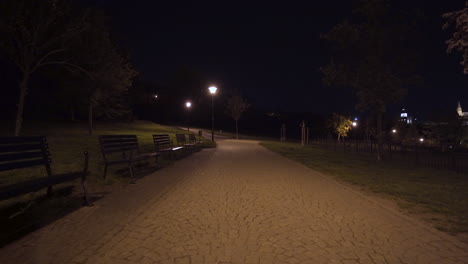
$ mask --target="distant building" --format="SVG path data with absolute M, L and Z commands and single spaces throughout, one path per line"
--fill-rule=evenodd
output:
M 403 108 L 400 114 L 400 119 L 399 121 L 406 124 L 412 124 L 413 122 L 413 117 L 409 116 L 408 112 L 404 109 Z
M 458 105 L 456 110 L 459 117 L 459 118 L 463 120 L 463 125 L 468 125 L 468 112 L 463 112 L 460 102 L 458 102 Z
M 460 117 L 464 117 L 468 118 L 468 112 L 463 112 L 462 109 L 460 102 L 458 102 L 457 112 L 459 116 Z

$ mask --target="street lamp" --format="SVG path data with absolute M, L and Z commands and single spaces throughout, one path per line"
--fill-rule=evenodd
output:
M 352 126 L 355 127 L 357 126 L 357 122 L 353 121 L 355 122 L 352 122 Z
M 420 138 L 419 140 L 421 143 L 424 142 L 424 138 Z
M 187 131 L 190 131 L 190 111 L 191 105 L 192 105 L 190 101 L 187 101 L 185 104 L 186 107 L 188 112 L 187 121 Z
M 217 87 L 213 86 L 212 86 L 208 88 L 210 93 L 212 96 L 212 140 L 214 143 L 214 96 L 217 90 Z
M 398 130 L 394 129 L 393 128 L 392 133 L 396 133 L 397 131 Z

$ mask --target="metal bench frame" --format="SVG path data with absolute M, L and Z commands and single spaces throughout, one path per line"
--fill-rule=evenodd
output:
M 188 134 L 189 138 L 189 143 L 195 144 L 199 144 L 203 142 L 201 140 L 197 140 L 195 134 Z
M 84 152 L 84 166 L 83 171 L 58 174 L 53 174 L 50 164 L 52 162 L 46 137 L 44 136 L 38 136 L 34 137 L 0 137 L 0 171 L 6 171 L 40 166 L 44 166 L 47 174 L 47 178 L 34 179 L 21 182 L 6 186 L 0 187 L 0 200 L 6 200 L 24 194 L 47 188 L 47 196 L 52 196 L 52 186 L 64 182 L 73 180 L 77 178 L 81 178 L 81 183 L 83 190 L 83 195 L 84 205 L 91 206 L 88 196 L 87 184 L 88 166 L 89 157 L 88 152 Z
M 187 148 L 192 148 L 197 144 L 195 143 L 191 143 L 187 141 L 186 136 L 185 134 L 176 134 L 176 137 L 177 145 L 186 147 Z
M 170 139 L 169 135 L 167 134 L 155 134 L 151 136 L 153 136 L 153 140 L 155 148 L 155 151 L 159 153 L 163 153 L 168 152 L 172 154 L 175 151 L 181 150 L 185 148 L 181 146 L 176 146 L 174 147 L 173 143 Z
M 99 140 L 101 148 L 101 152 L 103 156 L 104 164 L 105 168 L 104 169 L 103 178 L 106 178 L 107 170 L 108 166 L 116 164 L 127 164 L 128 168 L 131 178 L 131 183 L 135 183 L 134 171 L 133 166 L 134 162 L 135 162 L 155 157 L 157 163 L 157 158 L 160 153 L 155 152 L 145 153 L 141 154 L 140 151 L 137 136 L 135 135 L 99 135 Z M 122 159 L 116 159 L 110 160 L 108 155 L 114 153 L 122 153 Z

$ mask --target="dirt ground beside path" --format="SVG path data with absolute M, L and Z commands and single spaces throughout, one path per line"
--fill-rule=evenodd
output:
M 468 263 L 468 246 L 447 235 L 420 223 L 382 205 L 371 197 L 365 196 L 323 175 L 269 151 L 253 141 L 219 140 L 217 149 L 204 150 L 142 179 L 136 184 L 112 194 L 97 202 L 95 207 L 81 209 L 1 249 L 0 259 L 2 263 L 232 263 L 411 263 Z

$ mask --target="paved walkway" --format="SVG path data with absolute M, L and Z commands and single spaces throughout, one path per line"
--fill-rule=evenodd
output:
M 415 264 L 468 263 L 468 246 L 452 238 L 384 207 L 332 180 L 299 164 L 284 158 L 265 149 L 254 142 L 227 140 L 219 143 L 218 149 L 205 150 L 143 179 L 122 191 L 111 194 L 91 208 L 83 208 L 64 218 L 0 250 L 0 263 L 190 263 L 363 263 L 402 263 Z

